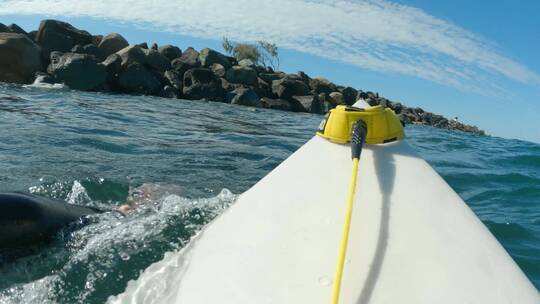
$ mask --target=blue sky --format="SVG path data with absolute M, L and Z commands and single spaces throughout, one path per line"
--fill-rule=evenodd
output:
M 132 43 L 146 42 L 162 44 L 175 44 L 184 49 L 188 46 L 199 48 L 210 47 L 221 50 L 220 38 L 226 35 L 235 40 L 244 41 L 266 40 L 276 42 L 281 48 L 281 69 L 287 72 L 302 70 L 312 76 L 323 76 L 339 84 L 350 85 L 359 89 L 375 91 L 392 100 L 451 117 L 458 116 L 461 121 L 477 125 L 492 135 L 540 142 L 540 60 L 540 18 L 536 17 L 540 9 L 540 1 L 486 1 L 370 0 L 360 1 L 338 0 L 276 0 L 272 1 L 230 0 L 226 2 L 218 0 L 135 0 L 114 2 L 103 0 L 5 0 L 0 3 L 0 23 L 16 23 L 28 30 L 37 28 L 41 19 L 55 18 L 67 21 L 94 34 L 121 33 Z

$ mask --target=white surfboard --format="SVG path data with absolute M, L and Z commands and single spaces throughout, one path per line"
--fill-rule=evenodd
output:
M 109 300 L 115 303 L 249 304 L 258 303 L 330 303 L 332 280 L 335 270 L 351 170 L 350 146 L 332 143 L 317 135 L 240 197 L 237 202 L 199 233 L 188 246 L 176 253 L 171 253 L 144 271 L 138 280 L 130 282 L 124 293 Z M 361 156 L 352 225 L 341 293 L 341 303 L 430 303 L 503 303 L 540 304 L 540 294 L 504 249 L 463 201 L 431 167 L 412 150 L 405 140 L 388 144 L 365 146 Z

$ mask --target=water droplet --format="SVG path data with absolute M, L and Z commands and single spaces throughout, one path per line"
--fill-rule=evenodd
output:
M 126 261 L 130 259 L 130 256 L 126 253 L 124 252 L 120 252 L 119 254 L 121 259 L 125 261 Z
M 319 285 L 324 286 L 330 286 L 332 284 L 332 280 L 327 276 L 323 276 L 318 279 L 318 281 Z
M 90 280 L 87 280 L 86 284 L 85 282 L 85 289 L 88 290 L 93 290 L 94 285 L 93 284 Z

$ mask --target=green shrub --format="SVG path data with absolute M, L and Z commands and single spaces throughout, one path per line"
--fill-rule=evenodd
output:
M 259 41 L 255 44 L 243 43 L 236 42 L 229 40 L 226 36 L 223 39 L 222 45 L 225 51 L 239 61 L 245 59 L 251 59 L 255 64 L 267 67 L 271 67 L 275 70 L 279 69 L 279 64 L 280 62 L 278 52 L 278 48 L 275 43 L 272 43 L 264 41 Z

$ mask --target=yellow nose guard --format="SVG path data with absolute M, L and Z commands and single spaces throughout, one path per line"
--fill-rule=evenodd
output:
M 350 142 L 353 124 L 359 120 L 363 120 L 366 124 L 368 132 L 366 138 L 366 143 L 371 144 L 378 144 L 390 142 L 404 138 L 404 129 L 399 119 L 393 111 L 380 105 L 366 108 L 365 109 L 340 105 L 330 111 L 320 125 L 317 134 L 333 142 L 342 144 Z

